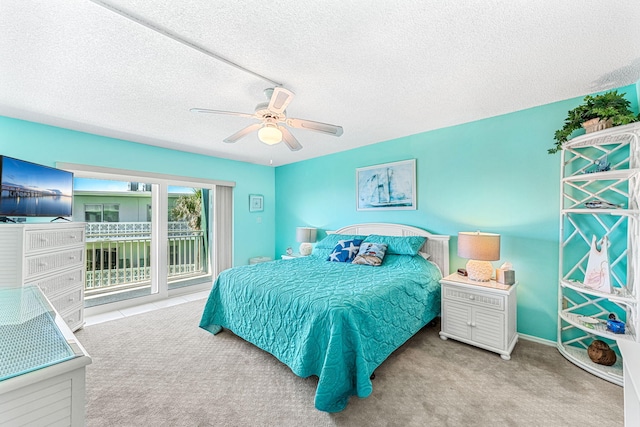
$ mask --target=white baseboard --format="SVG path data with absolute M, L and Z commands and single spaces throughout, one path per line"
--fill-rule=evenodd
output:
M 525 334 L 519 333 L 518 332 L 519 338 L 530 341 L 550 346 L 555 347 L 557 346 L 557 342 Z

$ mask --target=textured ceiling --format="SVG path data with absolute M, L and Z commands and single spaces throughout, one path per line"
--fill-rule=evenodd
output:
M 248 1 L 103 0 L 108 5 L 277 82 L 297 94 L 287 109 L 288 116 L 342 125 L 345 133 L 339 138 L 300 129 L 291 130 L 305 148 L 293 153 L 283 144 L 268 146 L 259 142 L 254 133 L 231 145 L 221 140 L 253 122 L 241 117 L 190 113 L 189 109 L 195 107 L 252 113 L 257 103 L 266 101 L 262 90 L 274 84 L 214 59 L 90 0 L 0 0 L 0 115 L 19 118 L 169 148 L 261 164 L 277 166 L 429 130 L 454 125 L 630 84 L 640 80 L 640 1 L 502 1 L 399 0 L 391 2 L 365 0 L 297 1 L 292 0 Z

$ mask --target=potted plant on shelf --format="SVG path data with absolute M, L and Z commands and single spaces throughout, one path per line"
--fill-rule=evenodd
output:
M 563 127 L 555 132 L 554 138 L 556 142 L 555 146 L 547 151 L 550 154 L 556 153 L 562 149 L 562 144 L 567 141 L 570 135 L 575 131 L 581 128 L 585 129 L 587 133 L 593 132 L 615 126 L 624 125 L 640 120 L 640 114 L 636 116 L 630 109 L 630 102 L 624 97 L 625 93 L 620 94 L 616 90 L 600 95 L 584 97 L 584 103 L 573 109 L 569 110 Z

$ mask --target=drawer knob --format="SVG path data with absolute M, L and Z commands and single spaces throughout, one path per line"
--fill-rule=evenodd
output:
M 71 239 L 75 239 L 78 237 L 75 235 L 71 235 L 70 237 Z
M 469 299 L 472 300 L 476 299 L 475 298 L 473 295 L 469 295 Z
M 74 281 L 75 279 L 75 277 L 71 276 L 73 277 L 69 277 L 68 280 L 70 281 Z
M 468 326 L 472 326 L 472 324 L 469 320 L 467 323 Z
M 72 260 L 76 259 L 76 256 L 71 256 L 68 258 Z
M 42 262 L 38 265 L 41 267 L 46 267 L 48 264 L 46 262 Z
M 74 297 L 70 297 L 69 300 L 69 302 L 74 302 L 75 300 L 75 298 Z

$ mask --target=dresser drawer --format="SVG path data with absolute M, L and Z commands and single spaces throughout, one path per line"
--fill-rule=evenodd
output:
M 82 301 L 83 293 L 83 288 L 79 288 L 72 291 L 50 299 L 50 301 L 56 310 L 60 313 L 65 312 L 78 305 L 78 303 Z
M 463 301 L 475 305 L 503 311 L 505 308 L 505 297 L 501 295 L 497 295 L 465 289 L 466 288 L 457 287 L 445 284 L 443 287 L 443 298 L 453 301 Z
M 64 268 L 76 266 L 82 269 L 84 265 L 84 246 L 73 249 L 66 250 L 55 253 L 26 257 L 25 276 L 25 282 L 29 283 L 29 279 L 53 271 Z
M 76 270 L 60 274 L 50 277 L 43 278 L 39 280 L 30 282 L 28 283 L 37 285 L 47 297 L 51 297 L 61 292 L 65 292 L 71 289 L 80 288 L 84 287 L 83 269 L 79 268 Z
M 83 304 L 81 301 L 71 308 L 66 312 L 61 313 L 61 317 L 67 324 L 72 331 L 74 331 L 80 327 L 84 324 L 83 311 Z
M 28 254 L 34 252 L 55 248 L 77 244 L 82 244 L 84 241 L 85 228 L 74 228 L 72 229 L 48 230 L 25 230 L 25 253 Z

